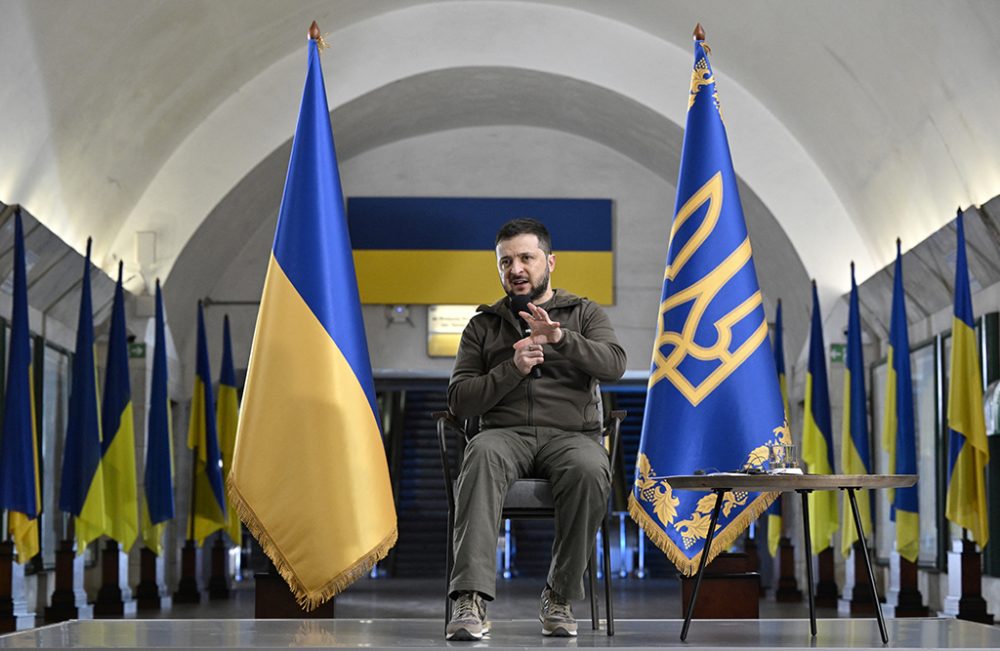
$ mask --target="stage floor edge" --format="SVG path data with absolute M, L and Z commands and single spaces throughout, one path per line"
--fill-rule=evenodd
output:
M 526 651 L 559 648 L 615 648 L 639 650 L 681 646 L 690 649 L 770 648 L 777 649 L 963 649 L 1000 648 L 1000 628 L 952 619 L 888 619 L 889 646 L 882 645 L 875 619 L 819 619 L 817 637 L 811 638 L 807 619 L 727 620 L 693 620 L 686 644 L 679 639 L 682 620 L 615 620 L 615 636 L 608 637 L 604 629 L 593 631 L 588 620 L 581 620 L 577 638 L 545 638 L 540 633 L 540 624 L 534 620 L 493 621 L 491 634 L 478 643 L 445 642 L 442 621 L 426 619 L 242 620 L 76 620 L 0 636 L 0 648 L 144 648 L 148 649 L 308 647 L 337 649 L 364 648 L 372 651 L 405 649 L 478 648 Z

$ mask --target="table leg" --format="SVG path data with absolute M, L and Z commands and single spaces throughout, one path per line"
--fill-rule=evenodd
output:
M 723 496 L 729 489 L 721 488 L 715 490 L 717 495 L 716 502 L 711 517 L 709 527 L 698 570 L 695 577 L 695 582 L 687 612 L 685 618 L 680 637 L 681 641 L 685 641 L 693 614 L 697 598 L 710 550 L 723 500 Z
M 805 550 L 805 560 L 807 579 L 806 589 L 808 596 L 811 632 L 814 638 L 817 634 L 817 629 L 814 596 L 814 583 L 812 567 L 812 547 L 811 534 L 809 522 L 809 516 L 808 495 L 813 491 L 807 490 L 799 490 L 802 502 L 803 526 Z
M 864 562 L 870 582 L 876 613 L 879 628 L 883 644 L 888 644 L 888 636 L 881 608 L 874 575 L 871 567 L 867 545 L 865 540 L 865 536 L 855 497 L 855 489 L 851 488 L 846 489 L 848 494 L 857 531 L 859 540 L 861 544 Z

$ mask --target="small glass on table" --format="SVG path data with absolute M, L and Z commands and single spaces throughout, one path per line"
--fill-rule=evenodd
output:
M 777 443 L 769 446 L 769 460 L 768 458 L 770 472 L 776 474 L 803 474 L 798 462 L 797 446 L 793 444 Z

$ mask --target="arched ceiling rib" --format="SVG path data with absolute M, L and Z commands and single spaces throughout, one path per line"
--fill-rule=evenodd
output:
M 381 146 L 430 133 L 473 127 L 512 125 L 562 131 L 608 147 L 652 171 L 672 187 L 676 179 L 678 158 L 683 136 L 682 129 L 654 111 L 626 97 L 588 83 L 535 71 L 506 68 L 458 68 L 431 72 L 401 80 L 342 105 L 331 115 L 341 164 L 365 152 Z M 291 145 L 290 138 L 259 163 L 215 206 L 181 254 L 167 283 L 168 307 L 181 309 L 202 297 L 210 295 L 226 266 L 245 247 L 242 240 L 231 238 L 232 233 L 254 233 L 263 222 L 273 229 Z M 786 313 L 798 314 L 805 323 L 809 283 L 803 264 L 775 219 L 751 188 L 741 181 L 741 192 L 746 216 L 759 253 L 756 265 L 762 276 L 769 278 L 772 298 L 785 297 Z M 660 242 L 665 252 L 673 197 L 662 205 L 662 218 L 648 237 Z M 790 344 L 797 344 L 798 331 L 790 337 Z M 461 194 L 463 189 L 457 186 L 451 194 Z M 251 297 L 215 296 L 245 300 Z M 405 113 L 394 109 L 405 105 Z M 516 157 L 507 163 L 517 165 Z

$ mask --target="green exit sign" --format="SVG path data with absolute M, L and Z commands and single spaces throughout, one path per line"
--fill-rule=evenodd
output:
M 135 359 L 140 359 L 145 358 L 146 354 L 146 343 L 134 342 L 128 345 L 129 349 L 129 357 Z
M 830 363 L 837 363 L 844 364 L 845 358 L 846 344 L 840 343 L 832 343 L 830 346 Z

